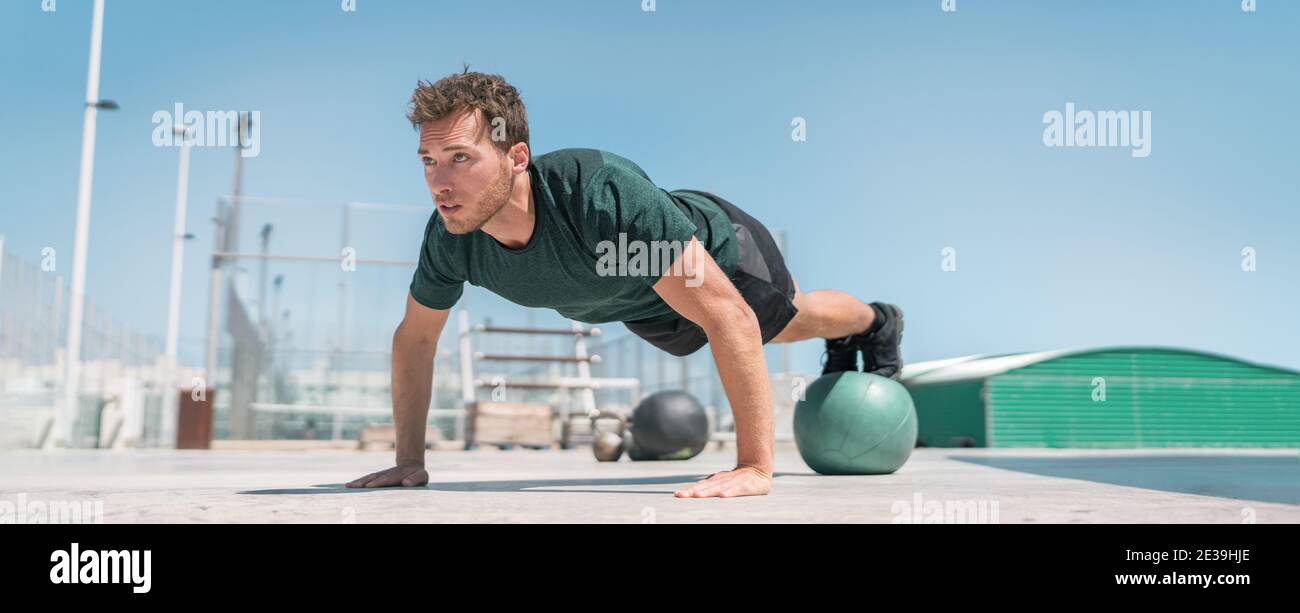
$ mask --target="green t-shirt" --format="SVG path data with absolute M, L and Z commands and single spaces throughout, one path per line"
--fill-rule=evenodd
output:
M 415 300 L 428 308 L 449 309 L 460 299 L 466 281 L 523 306 L 550 308 L 570 319 L 586 323 L 625 322 L 651 323 L 671 320 L 679 316 L 651 288 L 674 261 L 669 257 L 652 257 L 646 252 L 673 243 L 683 248 L 694 235 L 730 278 L 737 260 L 736 235 L 725 212 L 707 197 L 686 191 L 670 192 L 657 187 L 638 165 L 617 155 L 593 149 L 562 149 L 534 158 L 529 166 L 536 217 L 534 232 L 528 243 L 520 249 L 508 249 L 481 230 L 459 235 L 448 233 L 437 210 L 427 224 L 419 262 L 410 289 Z M 621 253 L 627 256 L 623 270 L 609 267 Z M 639 243 L 652 249 L 641 248 L 641 263 L 633 245 Z

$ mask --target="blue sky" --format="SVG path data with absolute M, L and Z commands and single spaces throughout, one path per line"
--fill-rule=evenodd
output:
M 92 299 L 143 332 L 164 335 L 177 150 L 152 146 L 152 114 L 181 102 L 187 109 L 260 111 L 261 154 L 246 161 L 245 193 L 266 196 L 429 205 L 404 107 L 417 78 L 436 79 L 469 62 L 473 69 L 502 74 L 521 90 L 528 105 L 534 154 L 571 146 L 603 148 L 634 160 L 662 187 L 712 189 L 789 236 L 790 264 L 803 289 L 833 288 L 902 305 L 909 317 L 904 356 L 912 361 L 961 355 L 1089 346 L 1151 344 L 1192 347 L 1300 369 L 1298 202 L 1300 3 L 1259 0 L 1257 13 L 1244 13 L 1238 0 L 1103 2 L 957 0 L 957 12 L 943 13 L 939 0 L 860 2 L 658 1 L 655 12 L 643 12 L 640 0 L 463 3 L 360 0 L 350 14 L 335 0 L 184 2 L 107 0 L 100 95 L 123 106 L 99 117 L 87 290 Z M 0 104 L 10 145 L 0 150 L 0 227 L 8 250 L 35 262 L 46 245 L 57 249 L 61 274 L 70 265 L 90 21 L 89 1 L 58 0 L 55 13 L 42 12 L 39 0 L 11 0 L 0 5 Z M 232 151 L 200 148 L 193 153 L 182 322 L 182 359 L 198 363 L 205 323 L 207 259 L 216 197 L 231 190 Z M 1082 110 L 1151 110 L 1152 155 L 1134 159 L 1126 149 L 1044 147 L 1042 115 L 1069 102 Z M 402 306 L 408 271 L 363 269 L 354 280 L 354 346 L 385 348 Z M 336 254 L 339 230 L 336 208 L 300 208 L 258 218 L 277 223 L 275 250 Z M 355 241 L 363 257 L 415 258 L 426 214 L 358 218 Z M 333 322 L 336 274 L 282 266 L 296 321 Z M 464 300 L 476 318 L 523 324 L 526 312 L 471 286 Z M 813 341 L 796 348 L 797 367 L 814 371 L 820 347 Z M 807 120 L 807 141 L 791 141 L 791 119 Z M 1256 249 L 1257 271 L 1241 271 L 1242 248 Z M 945 247 L 957 252 L 957 271 L 940 270 Z M 242 247 L 253 248 L 253 221 L 247 221 Z M 299 345 L 326 346 L 329 339 L 306 339 Z M 538 312 L 537 324 L 559 317 Z

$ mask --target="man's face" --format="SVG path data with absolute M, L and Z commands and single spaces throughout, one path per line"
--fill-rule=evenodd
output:
M 512 195 L 513 183 L 509 159 L 492 144 L 480 111 L 473 109 L 450 115 L 437 121 L 421 124 L 418 153 L 424 166 L 424 178 L 446 227 L 452 234 L 465 234 L 479 229 L 504 208 Z

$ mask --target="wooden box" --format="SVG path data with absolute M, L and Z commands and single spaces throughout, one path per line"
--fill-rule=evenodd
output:
M 546 404 L 507 402 L 477 402 L 470 405 L 467 427 L 467 442 L 493 444 L 516 444 L 528 446 L 550 446 L 553 439 L 553 429 L 554 409 Z

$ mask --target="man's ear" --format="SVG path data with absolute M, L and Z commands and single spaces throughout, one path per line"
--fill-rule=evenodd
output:
M 531 157 L 529 148 L 527 144 L 521 142 L 513 145 L 507 152 L 507 156 L 510 160 L 511 165 L 521 169 L 526 169 Z

